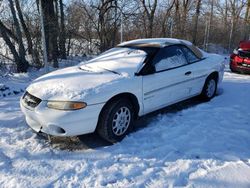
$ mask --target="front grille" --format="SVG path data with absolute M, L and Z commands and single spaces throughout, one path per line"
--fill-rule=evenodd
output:
M 250 68 L 250 64 L 244 63 L 238 63 L 239 66 L 241 66 L 245 67 Z
M 29 107 L 34 108 L 39 105 L 39 104 L 42 100 L 34 96 L 27 92 L 23 95 L 23 98 L 22 98 L 25 105 Z
M 246 51 L 240 50 L 238 52 L 240 57 L 243 58 L 250 58 L 250 51 Z

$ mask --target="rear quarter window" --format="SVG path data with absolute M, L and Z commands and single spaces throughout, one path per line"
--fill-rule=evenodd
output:
M 188 63 L 192 63 L 196 62 L 200 60 L 191 50 L 184 46 L 182 46 L 182 49 L 188 62 Z

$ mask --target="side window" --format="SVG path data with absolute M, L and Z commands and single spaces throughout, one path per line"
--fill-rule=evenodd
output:
M 200 60 L 191 50 L 186 47 L 183 46 L 182 48 L 184 53 L 185 53 L 185 55 L 187 59 L 188 63 L 192 63 Z
M 184 54 L 180 47 L 176 46 L 168 46 L 170 47 L 166 47 L 160 50 L 156 56 L 153 61 L 153 63 L 155 66 L 156 71 L 160 71 L 174 68 L 182 66 L 186 64 L 187 64 L 187 62 Z

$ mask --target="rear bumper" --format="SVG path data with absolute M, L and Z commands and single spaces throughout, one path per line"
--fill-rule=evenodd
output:
M 33 110 L 26 108 L 23 104 L 21 98 L 20 104 L 22 112 L 24 113 L 27 124 L 36 132 L 42 132 L 50 135 L 59 136 L 73 136 L 85 134 L 94 132 L 96 128 L 100 111 L 104 105 L 104 103 L 102 104 L 92 105 L 80 110 L 72 111 L 68 111 L 56 110 L 47 108 L 45 102 L 43 101 Z

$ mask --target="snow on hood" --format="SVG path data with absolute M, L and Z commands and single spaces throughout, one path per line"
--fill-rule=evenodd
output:
M 87 95 L 99 92 L 100 87 L 102 87 L 108 84 L 112 84 L 114 80 L 127 78 L 132 76 L 136 73 L 140 66 L 143 62 L 146 56 L 146 52 L 140 50 L 128 48 L 122 48 L 114 48 L 87 62 L 74 67 L 63 69 L 47 74 L 35 80 L 27 89 L 28 92 L 44 100 L 83 100 Z
M 42 99 L 43 100 L 71 100 L 80 101 L 84 99 L 87 95 L 99 92 L 100 87 L 106 84 L 111 84 L 115 80 L 126 78 L 126 75 L 115 74 L 115 73 L 104 70 L 103 69 L 89 70 L 80 69 L 78 65 L 73 67 L 67 68 L 52 72 L 41 77 L 32 82 L 32 84 L 26 90 L 33 95 Z

